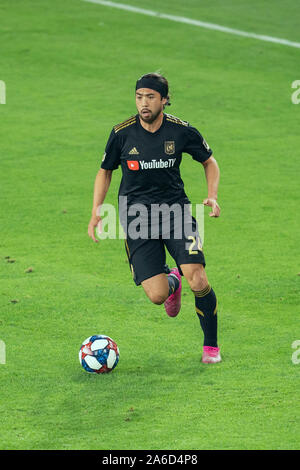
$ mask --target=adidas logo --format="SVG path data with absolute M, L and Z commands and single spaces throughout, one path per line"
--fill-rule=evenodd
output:
M 132 148 L 129 152 L 130 155 L 138 155 L 139 153 L 137 149 L 136 148 L 135 146 L 134 148 Z

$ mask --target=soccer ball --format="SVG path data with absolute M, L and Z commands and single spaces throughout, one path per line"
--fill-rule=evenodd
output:
M 85 340 L 81 346 L 79 352 L 79 360 L 82 366 L 87 372 L 100 374 L 101 373 L 107 373 L 114 369 L 118 363 L 119 359 L 119 350 L 117 344 L 109 337 L 105 335 L 93 335 Z

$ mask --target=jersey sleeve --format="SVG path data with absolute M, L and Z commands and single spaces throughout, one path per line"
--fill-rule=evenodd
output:
M 186 129 L 187 137 L 185 145 L 183 151 L 191 155 L 195 161 L 203 162 L 206 161 L 213 153 L 209 146 L 203 137 L 197 129 L 189 125 Z
M 120 164 L 120 158 L 121 152 L 119 144 L 119 140 L 113 128 L 110 135 L 106 145 L 104 154 L 102 159 L 101 168 L 108 170 L 113 170 L 117 169 Z

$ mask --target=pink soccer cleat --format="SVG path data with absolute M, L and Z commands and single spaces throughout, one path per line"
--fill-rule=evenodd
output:
M 202 359 L 202 363 L 216 363 L 221 362 L 220 349 L 221 348 L 208 346 L 203 346 L 203 352 Z
M 177 268 L 173 268 L 170 273 L 174 275 L 178 278 L 179 282 L 179 286 L 174 293 L 170 295 L 164 303 L 165 309 L 168 316 L 173 317 L 177 316 L 180 310 L 181 306 L 181 293 L 182 287 L 181 276 L 178 269 Z

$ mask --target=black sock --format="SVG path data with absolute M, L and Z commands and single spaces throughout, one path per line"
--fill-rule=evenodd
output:
M 193 291 L 195 296 L 195 300 L 196 312 L 200 321 L 200 324 L 204 334 L 204 346 L 217 347 L 217 300 L 214 291 L 209 284 L 206 288 L 200 291 Z
M 178 279 L 176 275 L 172 273 L 167 276 L 169 285 L 169 296 L 175 292 L 179 286 L 180 284 Z

